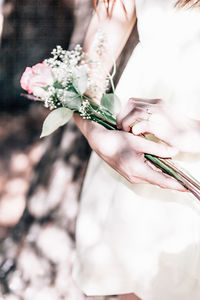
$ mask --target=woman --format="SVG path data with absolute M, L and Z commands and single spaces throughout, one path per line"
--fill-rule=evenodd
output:
M 116 93 L 123 101 L 124 107 L 118 116 L 118 126 L 122 131 L 110 131 L 90 121 L 82 120 L 79 116 L 75 116 L 76 123 L 95 151 L 91 157 L 82 193 L 81 206 L 77 226 L 77 257 L 73 274 L 80 288 L 88 295 L 120 295 L 118 299 L 167 300 L 200 300 L 200 203 L 175 180 L 153 168 L 144 158 L 144 153 L 177 159 L 198 178 L 200 178 L 199 170 L 200 164 L 200 95 L 200 16 L 199 1 L 190 8 L 194 1 L 154 0 L 123 0 L 123 6 L 121 1 L 115 1 L 115 5 L 110 1 L 104 2 L 99 1 L 97 12 L 93 17 L 85 41 L 85 49 L 92 59 L 93 54 L 92 41 L 98 28 L 104 32 L 108 50 L 102 57 L 102 63 L 106 72 L 112 67 L 111 55 L 115 60 L 120 54 L 137 18 L 138 23 L 139 43 L 133 53 L 118 85 Z M 145 133 L 150 133 L 166 143 L 156 143 L 140 136 Z M 113 7 L 112 16 L 108 16 L 108 2 Z M 133 135 L 129 133 L 131 127 Z

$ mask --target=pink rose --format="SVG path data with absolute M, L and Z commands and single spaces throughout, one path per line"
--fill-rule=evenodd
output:
M 47 92 L 42 88 L 53 84 L 52 69 L 47 65 L 43 62 L 44 63 L 39 63 L 32 67 L 27 67 L 21 78 L 20 83 L 22 88 L 28 92 L 29 94 L 33 94 L 34 96 L 43 98 Z

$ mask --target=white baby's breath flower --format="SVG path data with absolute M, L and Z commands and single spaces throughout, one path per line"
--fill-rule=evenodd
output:
M 52 68 L 57 79 L 57 82 L 63 86 L 63 88 L 69 88 L 72 83 L 74 69 L 79 65 L 84 56 L 82 49 L 79 45 L 77 45 L 74 50 L 69 51 L 67 50 L 63 50 L 61 46 L 57 46 L 52 52 L 53 57 L 46 60 L 44 61 Z
M 86 101 L 83 101 L 79 110 L 81 118 L 82 116 L 83 118 L 84 119 L 91 119 L 90 104 L 88 100 L 84 100 Z
M 83 57 L 83 52 L 81 47 L 79 46 L 81 45 L 77 45 L 74 50 L 69 51 L 67 50 L 63 50 L 61 46 L 57 46 L 51 53 L 53 56 L 53 57 L 46 60 L 44 61 L 53 68 L 59 67 L 61 63 L 64 63 L 66 67 L 72 67 L 77 66 Z

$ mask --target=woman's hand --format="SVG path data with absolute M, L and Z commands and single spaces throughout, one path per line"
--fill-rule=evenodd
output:
M 102 126 L 92 121 L 84 120 L 79 115 L 74 115 L 75 122 L 79 128 L 86 137 L 92 149 L 105 161 L 114 169 L 124 177 L 131 183 L 148 183 L 156 185 L 163 188 L 184 191 L 185 190 L 176 180 L 169 176 L 154 168 L 145 160 L 144 153 L 153 154 L 162 157 L 170 157 L 176 154 L 178 152 L 171 147 L 164 145 L 155 143 L 144 139 L 144 138 L 136 136 L 126 132 L 114 130 L 107 130 Z
M 143 134 L 152 134 L 159 139 L 183 152 L 200 153 L 200 126 L 199 122 L 191 119 L 187 117 L 175 112 L 166 105 L 163 100 L 159 99 L 142 99 L 130 98 L 127 104 L 117 117 L 118 128 L 126 131 L 130 131 L 130 127 L 132 132 L 135 136 L 139 136 Z

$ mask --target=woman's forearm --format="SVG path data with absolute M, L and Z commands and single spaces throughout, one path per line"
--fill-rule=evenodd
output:
M 105 49 L 101 59 L 103 65 L 108 73 L 112 67 L 113 62 L 117 59 L 121 52 L 129 36 L 136 21 L 135 5 L 134 0 L 123 0 L 126 9 L 126 13 L 122 8 L 121 1 L 117 0 L 113 9 L 112 16 L 107 16 L 106 5 L 100 0 L 98 5 L 97 10 L 94 14 L 90 23 L 86 36 L 84 44 L 84 49 L 87 54 L 91 59 L 95 55 L 94 50 L 94 45 L 96 33 L 100 30 L 103 34 L 105 41 Z M 112 0 L 111 3 L 112 6 Z
M 90 89 L 88 92 L 91 97 L 94 97 L 94 100 L 99 101 L 104 88 L 101 89 L 101 85 L 104 82 L 107 75 L 113 66 L 113 62 L 117 59 L 123 49 L 126 42 L 131 32 L 136 20 L 135 7 L 134 0 L 123 0 L 126 9 L 126 13 L 122 8 L 121 1 L 117 0 L 112 13 L 112 16 L 108 17 L 105 4 L 103 1 L 99 1 L 97 9 L 93 16 L 87 31 L 84 43 L 84 52 L 86 52 L 89 59 L 93 61 L 97 59 L 96 55 L 97 55 L 95 47 L 96 45 L 97 32 L 100 30 L 104 38 L 104 42 L 102 54 L 97 58 L 100 62 L 100 70 L 97 70 L 96 64 L 90 64 L 90 75 L 91 79 L 95 82 L 97 86 L 100 86 L 99 90 L 95 91 L 95 95 Z M 87 130 L 89 126 L 91 131 L 93 128 L 92 124 L 87 126 L 85 120 L 80 121 L 80 118 L 75 118 L 75 122 L 81 130 L 84 135 L 88 138 Z M 97 78 L 94 77 L 97 75 Z

